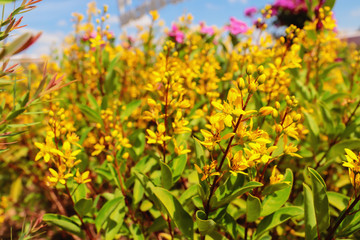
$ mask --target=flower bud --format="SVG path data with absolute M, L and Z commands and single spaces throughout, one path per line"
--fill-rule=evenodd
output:
M 280 104 L 277 100 L 275 103 L 275 107 L 278 111 L 280 108 Z
M 296 122 L 300 120 L 301 118 L 301 114 L 297 114 L 293 117 L 293 121 Z
M 252 75 L 254 73 L 254 69 L 253 65 L 249 64 L 246 69 L 247 76 L 248 75 Z
M 272 114 L 273 117 L 276 118 L 278 117 L 278 111 L 275 109 L 273 109 Z
M 280 134 L 282 132 L 283 128 L 280 124 L 276 124 L 278 125 L 275 125 L 275 129 L 276 133 Z
M 266 75 L 265 74 L 261 74 L 258 78 L 258 82 L 261 84 L 265 82 L 266 78 Z
M 240 90 L 241 90 L 245 88 L 245 82 L 243 78 L 241 76 L 238 80 L 238 86 Z
M 257 71 L 259 75 L 263 74 L 264 68 L 261 64 L 257 69 Z

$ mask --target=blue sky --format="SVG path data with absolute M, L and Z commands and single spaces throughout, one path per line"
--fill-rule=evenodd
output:
M 44 36 L 30 49 L 25 53 L 34 55 L 48 53 L 51 46 L 55 47 L 62 42 L 63 38 L 72 31 L 71 13 L 76 12 L 85 13 L 86 11 L 88 0 L 42 0 L 36 9 L 24 14 L 23 22 L 27 24 L 27 29 L 36 32 L 42 31 Z M 251 6 L 262 7 L 268 3 L 272 3 L 276 0 L 183 0 L 183 2 L 173 5 L 169 5 L 158 11 L 161 18 L 165 20 L 167 26 L 170 26 L 171 22 L 175 20 L 184 13 L 191 13 L 194 17 L 194 24 L 204 20 L 208 25 L 215 25 L 222 26 L 228 22 L 230 16 L 234 16 L 245 21 L 247 21 L 243 13 L 245 9 Z M 338 26 L 339 30 L 351 31 L 360 28 L 360 1 L 356 0 L 337 0 L 334 8 L 334 12 L 338 22 Z M 104 4 L 109 5 L 109 12 L 112 16 L 110 23 L 111 29 L 117 34 L 121 32 L 117 19 L 119 12 L 117 5 L 117 0 L 96 0 L 97 5 L 100 7 Z M 132 0 L 134 6 L 138 4 L 144 0 Z M 139 23 L 147 22 L 148 16 L 141 19 Z M 5 7 L 11 9 L 12 7 L 11 3 Z M 136 24 L 130 24 L 131 27 Z

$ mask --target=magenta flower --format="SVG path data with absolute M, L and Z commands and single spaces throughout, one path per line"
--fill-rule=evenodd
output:
M 225 29 L 229 30 L 231 34 L 236 35 L 247 32 L 249 28 L 248 27 L 246 24 L 246 23 L 236 19 L 235 17 L 231 17 L 230 20 L 230 25 L 226 26 L 225 25 Z
M 174 24 L 173 23 L 171 31 L 168 34 L 168 36 L 175 38 L 175 41 L 178 43 L 183 43 L 184 37 L 185 37 L 183 32 L 179 30 L 178 26 Z
M 257 8 L 255 7 L 249 7 L 251 8 L 247 8 L 244 12 L 247 17 L 253 17 L 254 14 L 257 13 Z
M 280 8 L 287 9 L 291 11 L 299 11 L 303 10 L 306 11 L 307 9 L 306 5 L 305 0 L 276 0 L 276 1 L 273 5 L 274 8 Z
M 214 30 L 213 27 L 206 27 L 205 23 L 204 22 L 200 22 L 201 30 L 200 28 L 200 33 L 202 34 L 206 34 L 210 36 L 212 36 L 214 34 Z

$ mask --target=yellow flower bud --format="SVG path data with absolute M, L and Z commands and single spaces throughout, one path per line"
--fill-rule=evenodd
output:
M 266 79 L 266 75 L 265 74 L 261 74 L 258 78 L 258 82 L 262 84 L 263 83 L 264 83 Z
M 281 125 L 280 124 L 276 124 L 278 125 L 275 125 L 275 130 L 277 134 L 278 132 L 278 134 L 282 132 L 283 129 Z
M 238 80 L 238 86 L 240 90 L 241 90 L 245 88 L 245 82 L 243 78 L 241 76 Z
M 261 64 L 257 69 L 257 71 L 259 75 L 263 74 L 264 68 Z
M 252 64 L 249 64 L 246 69 L 246 74 L 248 75 L 252 75 L 254 72 L 254 68 Z
M 300 120 L 301 118 L 301 114 L 297 114 L 293 117 L 293 121 L 296 122 Z

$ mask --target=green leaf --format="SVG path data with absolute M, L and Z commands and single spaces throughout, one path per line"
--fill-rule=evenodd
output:
M 360 139 L 355 139 L 349 140 L 351 139 L 346 139 L 336 144 L 330 149 L 329 154 L 328 153 L 329 158 L 334 158 L 341 155 L 345 155 L 345 153 L 344 148 L 355 149 L 360 149 Z
M 6 119 L 8 121 L 12 120 L 19 116 L 21 114 L 27 109 L 24 108 L 23 108 L 10 112 Z
M 0 4 L 5 4 L 10 3 L 15 1 L 17 0 L 0 0 Z
M 247 222 L 253 222 L 257 220 L 260 216 L 261 210 L 261 204 L 260 199 L 256 197 L 249 194 L 247 199 L 246 206 L 246 216 Z
M 170 189 L 173 183 L 172 180 L 172 172 L 169 166 L 165 163 L 161 161 L 160 160 L 161 172 L 161 182 L 163 187 L 167 189 Z
M 95 220 L 95 225 L 98 233 L 100 229 L 101 229 L 103 225 L 109 218 L 111 214 L 112 214 L 119 204 L 121 204 L 124 200 L 124 198 L 123 197 L 120 197 L 113 199 L 105 203 L 100 210 Z
M 348 206 L 349 202 L 349 197 L 340 193 L 336 192 L 330 192 L 332 191 L 328 192 L 327 191 L 328 201 L 329 199 L 329 204 L 333 206 L 339 210 L 342 211 Z
M 155 195 L 160 201 L 167 211 L 171 218 L 175 223 L 182 233 L 185 236 L 191 239 L 193 239 L 193 221 L 191 216 L 184 210 L 182 206 L 176 198 L 176 197 L 171 194 L 170 192 L 165 189 L 158 187 L 152 187 L 152 190 Z
M 133 198 L 134 202 L 133 202 L 135 205 L 139 203 L 142 199 L 143 201 L 144 189 L 139 180 L 136 179 L 134 183 L 133 194 Z
M 84 198 L 76 202 L 74 207 L 78 214 L 83 217 L 84 216 L 89 212 L 92 210 L 92 206 L 93 202 L 92 199 L 88 199 Z
M 310 188 L 307 184 L 303 183 L 304 199 L 304 210 L 305 230 L 305 239 L 308 240 L 314 240 L 317 236 L 316 218 L 314 205 L 313 194 Z
M 310 130 L 314 135 L 314 136 L 318 136 L 319 134 L 319 129 L 318 124 L 315 120 L 309 113 L 305 112 L 303 112 L 308 125 Z
M 279 182 L 282 183 L 287 183 L 288 185 L 286 188 L 276 191 L 266 196 L 265 197 L 262 203 L 262 209 L 261 216 L 266 216 L 276 211 L 282 207 L 286 202 L 288 199 L 290 195 L 293 183 L 293 174 L 291 170 L 292 169 L 286 169 L 286 172 L 284 176 L 284 179 Z
M 83 233 L 81 228 L 81 224 L 77 223 L 73 218 L 71 218 L 57 214 L 45 214 L 43 217 L 43 221 L 44 221 L 59 227 L 63 230 L 67 231 L 81 237 L 83 236 Z
M 255 239 L 260 239 L 261 235 L 272 229 L 277 226 L 293 217 L 295 217 L 303 213 L 303 209 L 299 207 L 289 206 L 291 207 L 285 207 L 281 208 L 275 212 L 270 215 L 266 216 L 259 224 L 256 231 L 254 240 Z
M 9 124 L 6 126 L 13 128 L 18 128 L 31 126 L 36 125 L 42 122 L 32 122 L 34 123 L 20 124 Z
M 225 198 L 218 200 L 216 196 L 213 196 L 211 199 L 210 203 L 212 208 L 218 208 L 227 204 L 228 204 L 235 199 L 245 193 L 250 191 L 255 188 L 263 186 L 261 183 L 252 181 L 245 184 L 243 187 L 236 190 L 230 195 L 225 197 Z
M 313 195 L 315 212 L 317 225 L 317 228 L 320 233 L 326 231 L 330 224 L 330 217 L 329 204 L 326 192 L 326 186 L 324 181 L 321 177 L 314 169 L 308 168 L 312 184 L 312 191 Z
M 176 183 L 180 178 L 183 172 L 186 167 L 187 159 L 187 154 L 184 154 L 179 156 L 174 159 L 173 158 L 171 169 L 172 169 L 173 177 L 173 183 Z
M 193 185 L 191 186 L 186 190 L 181 195 L 179 199 L 179 202 L 183 205 L 189 200 L 193 197 L 197 195 L 198 195 L 198 189 L 199 185 Z
M 123 121 L 124 119 L 129 117 L 135 109 L 139 107 L 141 103 L 141 100 L 135 100 L 129 103 L 130 104 L 125 105 L 125 110 L 122 111 L 120 115 L 121 120 Z
M 348 237 L 352 234 L 360 230 L 360 223 L 359 225 L 360 219 L 359 204 L 357 204 L 354 208 L 352 212 L 354 212 L 352 214 L 348 214 L 341 223 L 338 228 L 335 235 L 338 237 Z M 344 209 L 340 216 L 344 214 L 344 211 L 346 211 L 346 209 Z
M 277 183 L 271 184 L 265 187 L 263 191 L 262 190 L 262 195 L 265 196 L 271 194 L 273 194 L 275 192 L 289 187 L 291 183 L 289 182 L 279 182 Z
M 210 234 L 215 228 L 216 227 L 216 223 L 211 219 L 207 219 L 206 213 L 204 211 L 200 210 L 199 209 L 196 213 L 196 219 L 197 225 L 199 230 L 202 235 Z
M 101 123 L 102 121 L 100 114 L 94 110 L 87 106 L 83 104 L 78 104 L 78 106 L 80 110 L 89 120 L 94 122 Z
M 118 204 L 114 210 L 110 215 L 107 221 L 107 224 L 105 230 L 105 240 L 111 240 L 115 239 L 116 236 L 121 228 L 122 225 L 124 221 L 125 213 L 125 203 L 124 198 L 120 198 L 122 199 L 120 203 Z
M 145 212 L 149 210 L 153 207 L 153 205 L 149 200 L 145 199 L 141 204 L 140 206 L 140 210 L 143 212 Z
M 325 7 L 326 6 L 330 7 L 330 10 L 333 8 L 336 0 L 326 0 L 323 6 Z
M 196 164 L 200 167 L 202 167 L 204 164 L 205 160 L 205 156 L 204 151 L 202 146 L 196 138 L 194 138 L 195 146 L 196 160 Z

